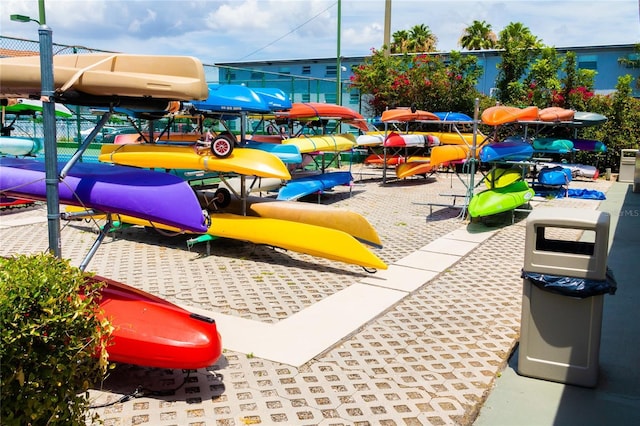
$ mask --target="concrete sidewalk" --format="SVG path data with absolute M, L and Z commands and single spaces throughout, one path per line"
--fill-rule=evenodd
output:
M 516 349 L 491 392 L 474 424 L 478 426 L 571 425 L 640 425 L 640 285 L 638 263 L 640 259 L 640 194 L 632 192 L 632 184 L 616 183 L 607 191 L 607 199 L 601 202 L 598 209 L 611 213 L 610 243 L 608 262 L 619 285 L 615 296 L 605 295 L 600 350 L 600 366 L 599 381 L 596 389 L 585 388 L 521 376 L 517 374 L 518 353 Z

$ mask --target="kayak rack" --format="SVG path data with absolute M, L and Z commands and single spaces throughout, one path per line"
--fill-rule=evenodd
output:
M 79 268 L 83 272 L 97 251 L 99 247 L 108 233 L 114 230 L 118 227 L 122 227 L 120 223 L 116 226 L 114 220 L 113 222 L 111 213 L 104 213 L 93 210 L 84 210 L 86 211 L 72 212 L 64 212 L 60 214 L 61 219 L 68 220 L 85 218 L 100 214 L 105 214 L 106 218 L 106 222 L 103 226 L 99 228 L 99 232 L 97 237 L 85 257 L 80 263 Z
M 473 133 L 472 141 L 466 162 L 463 165 L 463 167 L 469 166 L 467 173 L 467 180 L 461 178 L 459 173 L 454 167 L 454 172 L 458 178 L 464 185 L 466 189 L 465 194 L 440 194 L 444 196 L 453 197 L 453 203 L 449 204 L 437 203 L 419 203 L 430 207 L 430 217 L 433 213 L 433 207 L 437 207 L 456 208 L 460 209 L 459 218 L 464 219 L 467 215 L 467 208 L 476 188 L 475 175 L 477 168 L 477 164 L 478 160 L 476 159 L 479 116 L 479 98 L 475 98 L 474 115 L 472 122 L 473 126 L 472 135 Z M 455 125 L 456 122 L 441 121 L 440 124 L 449 124 L 456 132 L 460 133 Z M 464 198 L 463 204 L 456 205 L 457 198 Z

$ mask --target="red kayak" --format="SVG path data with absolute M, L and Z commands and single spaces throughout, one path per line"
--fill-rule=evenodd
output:
M 7 197 L 0 194 L 0 208 L 4 208 L 19 207 L 30 205 L 36 202 L 33 200 L 21 198 Z
M 102 298 L 99 303 L 105 317 L 109 319 L 114 330 L 111 336 L 111 342 L 107 349 L 109 361 L 151 367 L 175 369 L 194 369 L 212 366 L 222 354 L 222 343 L 214 319 L 192 313 L 163 299 L 121 283 L 99 276 L 95 276 L 90 279 L 107 283 L 101 290 Z

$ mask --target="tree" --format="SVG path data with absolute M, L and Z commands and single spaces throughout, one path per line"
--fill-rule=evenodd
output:
M 410 30 L 399 30 L 393 33 L 392 36 L 393 40 L 390 47 L 391 53 L 408 53 L 431 52 L 436 50 L 437 38 L 430 30 L 428 27 L 423 24 L 413 26 Z
M 522 80 L 529 66 L 537 56 L 542 45 L 541 41 L 530 32 L 529 28 L 525 27 L 522 23 L 510 23 L 500 32 L 497 47 L 503 49 L 502 58 L 501 62 L 497 65 L 498 69 L 498 75 L 496 81 L 496 86 L 498 90 L 497 98 L 503 103 L 517 103 L 522 99 L 526 97 L 526 90 Z
M 475 98 L 480 96 L 475 87 L 482 72 L 475 56 L 471 55 L 464 56 L 457 52 L 451 52 L 446 65 L 442 57 L 435 55 L 413 54 L 385 56 L 383 51 L 373 50 L 371 56 L 366 58 L 363 64 L 353 69 L 350 87 L 359 90 L 369 107 L 369 113 L 374 116 L 380 115 L 387 108 L 410 106 L 429 111 L 460 111 L 469 113 L 473 111 Z
M 432 52 L 436 50 L 437 38 L 425 24 L 419 24 L 412 27 L 409 33 L 410 38 L 409 45 L 409 51 L 414 53 L 425 52 Z
M 541 40 L 539 39 L 531 33 L 530 29 L 519 22 L 510 22 L 499 34 L 499 38 L 497 44 L 498 47 L 505 49 L 509 47 L 511 48 L 528 49 L 541 46 Z
M 532 63 L 524 80 L 524 84 L 528 89 L 526 102 L 530 105 L 534 105 L 543 108 L 550 106 L 564 106 L 564 96 L 562 95 L 561 82 L 558 76 L 561 69 L 563 60 L 557 55 L 557 51 L 551 47 L 545 47 L 540 50 L 540 56 Z
M 618 63 L 628 68 L 635 69 L 640 68 L 640 44 L 636 44 L 636 54 L 626 57 L 622 57 L 618 59 Z M 640 89 L 640 75 L 636 80 L 636 87 Z M 640 6 L 640 0 L 639 1 Z
M 464 30 L 463 34 L 460 39 L 458 44 L 464 49 L 471 50 L 476 50 L 491 49 L 495 48 L 498 40 L 496 35 L 492 30 L 491 25 L 483 21 L 474 20 L 472 24 Z
M 409 39 L 409 32 L 405 30 L 399 30 L 392 34 L 393 39 L 390 48 L 390 53 L 406 53 Z
M 584 111 L 588 109 L 587 104 L 590 99 L 594 97 L 594 83 L 596 72 L 595 70 L 580 69 L 577 65 L 576 55 L 575 52 L 570 51 L 565 54 L 564 73 L 564 77 L 561 81 L 563 88 L 562 95 L 564 99 L 564 103 L 563 107 L 571 109 Z

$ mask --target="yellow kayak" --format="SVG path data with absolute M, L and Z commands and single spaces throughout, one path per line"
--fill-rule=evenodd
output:
M 429 132 L 427 133 L 439 139 L 441 145 L 456 145 L 465 144 L 472 147 L 473 141 L 473 133 L 442 132 Z M 482 133 L 478 132 L 476 136 L 476 144 L 479 145 L 484 141 L 485 137 Z
M 250 216 L 244 216 L 227 213 L 217 213 L 211 215 L 211 225 L 206 234 L 214 236 L 239 240 L 276 247 L 314 256 L 361 266 L 366 268 L 387 269 L 388 267 L 384 262 L 352 236 L 345 232 L 338 230 L 315 225 L 285 220 Z M 151 222 L 143 219 L 122 215 L 113 215 L 112 220 L 124 223 L 142 226 L 153 227 L 171 232 L 182 232 L 176 228 Z M 83 209 L 76 207 L 67 207 L 66 212 L 77 212 Z M 93 215 L 95 219 L 103 218 L 105 215 Z
M 193 145 L 149 144 L 106 144 L 101 146 L 101 153 L 97 159 L 102 162 L 146 168 L 177 169 L 199 170 L 224 173 L 235 173 L 245 175 L 275 178 L 289 180 L 291 177 L 286 165 L 274 154 L 264 151 L 248 148 L 235 148 L 229 156 L 225 158 L 216 157 L 207 149 L 201 152 Z
M 354 237 L 363 243 L 376 247 L 381 248 L 382 243 L 377 232 L 366 218 L 358 213 L 346 209 L 336 208 L 320 204 L 293 202 L 295 201 L 276 200 L 269 198 L 249 197 L 247 201 L 247 214 L 261 217 L 309 224 L 342 231 Z M 229 208 L 235 208 L 239 213 L 240 209 L 240 200 L 234 200 Z
M 356 146 L 356 139 L 354 135 L 346 133 L 348 134 L 337 134 L 313 136 L 301 136 L 282 140 L 282 144 L 292 144 L 298 147 L 301 153 L 309 153 L 321 151 L 341 152 L 350 150 Z
M 523 178 L 523 170 L 518 167 L 514 167 L 512 168 L 496 168 L 490 171 L 483 180 L 486 187 L 489 189 L 501 188 L 509 185 Z

